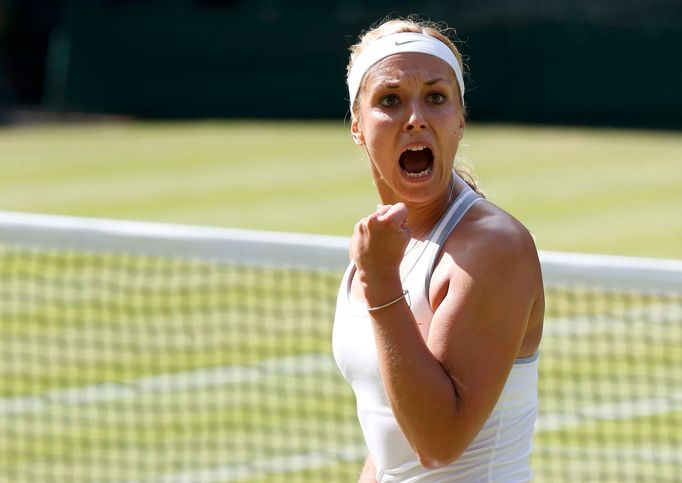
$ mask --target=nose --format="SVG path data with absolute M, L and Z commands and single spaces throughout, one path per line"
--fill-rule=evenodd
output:
M 423 130 L 427 128 L 427 124 L 420 107 L 417 102 L 411 102 L 409 106 L 407 114 L 407 119 L 404 125 L 404 131 L 416 131 Z

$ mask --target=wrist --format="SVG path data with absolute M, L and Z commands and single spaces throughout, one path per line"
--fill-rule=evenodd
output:
M 402 300 L 406 299 L 409 306 L 409 294 L 408 290 L 403 289 L 399 296 L 383 304 L 378 306 L 373 306 L 369 305 L 367 308 L 367 312 L 375 312 L 389 307 L 396 304 Z
M 368 307 L 379 307 L 401 297 L 403 293 L 403 288 L 398 273 L 392 274 L 377 274 L 369 275 L 365 273 L 358 274 L 360 284 Z

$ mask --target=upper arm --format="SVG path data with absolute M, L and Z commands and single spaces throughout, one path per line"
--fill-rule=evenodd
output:
M 457 397 L 458 433 L 466 432 L 468 442 L 475 437 L 496 404 L 518 352 L 525 333 L 533 303 L 541 286 L 536 250 L 530 234 L 518 223 L 508 222 L 487 231 L 486 236 L 474 236 L 475 244 L 462 238 L 451 241 L 460 244 L 456 247 L 446 243 L 446 250 L 441 262 L 446 268 L 444 282 L 446 293 L 439 302 L 432 319 L 427 340 L 428 348 L 450 376 Z

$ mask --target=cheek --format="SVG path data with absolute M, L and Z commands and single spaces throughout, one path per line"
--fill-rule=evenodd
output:
M 394 116 L 382 110 L 376 109 L 370 113 L 371 122 L 376 125 L 377 128 L 385 128 L 396 123 Z
M 396 124 L 395 119 L 385 113 L 378 111 L 380 112 L 374 112 L 366 118 L 366 121 L 364 127 L 365 138 L 367 142 L 377 145 L 380 145 L 392 142 L 393 138 L 392 133 L 395 129 Z
M 442 129 L 438 136 L 443 155 L 443 162 L 450 162 L 453 160 L 457 153 L 459 145 L 460 133 L 460 129 L 451 125 L 446 128 Z
M 459 113 L 453 110 L 453 112 L 443 113 L 439 118 L 438 126 L 440 126 L 438 130 L 442 139 L 444 139 L 446 145 L 456 148 L 464 130 L 459 126 L 461 125 Z

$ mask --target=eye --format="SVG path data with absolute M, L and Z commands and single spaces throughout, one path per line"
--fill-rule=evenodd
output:
M 393 94 L 389 94 L 389 95 L 384 96 L 379 100 L 379 104 L 383 107 L 392 107 L 398 104 L 400 100 L 397 95 Z
M 428 101 L 433 104 L 443 104 L 446 100 L 446 96 L 441 93 L 432 93 L 428 95 Z

